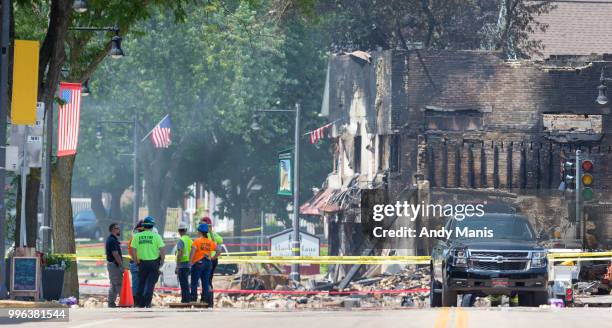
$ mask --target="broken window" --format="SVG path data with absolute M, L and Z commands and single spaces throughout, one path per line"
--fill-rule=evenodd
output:
M 566 114 L 543 114 L 543 130 L 548 132 L 565 133 L 574 133 L 597 134 L 602 133 L 602 115 L 592 115 L 584 114 L 586 115 Z
M 356 173 L 360 173 L 361 167 L 361 136 L 355 136 L 354 139 L 354 172 Z
M 385 145 L 386 137 L 382 135 L 378 135 L 378 163 L 377 170 L 379 171 L 383 171 L 384 169 L 383 160 L 384 162 Z
M 399 172 L 400 170 L 400 135 L 391 135 L 390 145 L 389 158 L 389 170 L 392 172 Z
M 428 130 L 457 131 L 477 131 L 483 129 L 483 119 L 482 112 L 475 110 L 435 110 L 427 109 L 425 112 L 425 129 Z

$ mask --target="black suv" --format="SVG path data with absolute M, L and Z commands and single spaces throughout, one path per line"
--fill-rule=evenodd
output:
M 462 221 L 450 219 L 444 228 L 452 232 L 449 239 L 437 239 L 432 252 L 431 268 L 432 276 L 431 282 L 430 303 L 432 307 L 447 306 L 456 306 L 458 294 L 477 296 L 494 295 L 518 296 L 520 306 L 538 306 L 548 302 L 547 287 L 547 264 L 546 250 L 537 244 L 537 237 L 527 218 L 513 214 L 500 214 L 486 213 L 480 217 L 475 216 L 466 218 Z M 461 233 L 485 231 L 486 227 L 493 235 L 485 237 L 477 232 L 468 237 Z

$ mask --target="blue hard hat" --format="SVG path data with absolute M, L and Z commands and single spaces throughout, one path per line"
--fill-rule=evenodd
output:
M 198 225 L 198 229 L 196 229 L 200 232 L 204 233 L 208 233 L 209 231 L 208 224 L 202 223 Z
M 146 217 L 145 217 L 142 223 L 143 227 L 145 227 L 149 228 L 154 226 L 155 225 L 155 221 L 153 217 L 148 216 Z

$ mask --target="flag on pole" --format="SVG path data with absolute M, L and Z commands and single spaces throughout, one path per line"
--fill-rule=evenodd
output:
M 155 148 L 168 148 L 171 143 L 171 120 L 169 116 L 170 115 L 166 115 L 153 129 L 150 134 Z
M 80 116 L 81 88 L 81 83 L 67 83 L 61 82 L 59 88 L 59 96 L 63 103 L 63 104 L 59 106 L 58 117 L 58 157 L 72 155 L 76 154 L 78 140 Z
M 310 132 L 310 143 L 313 144 L 317 143 L 320 139 L 324 138 L 325 134 L 325 129 L 326 129 L 333 124 L 331 123 L 325 125 Z

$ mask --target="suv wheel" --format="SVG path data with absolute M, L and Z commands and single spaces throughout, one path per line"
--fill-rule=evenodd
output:
M 530 293 L 521 293 L 517 296 L 519 296 L 519 306 L 538 307 L 548 303 L 548 292 L 532 292 Z
M 548 301 L 549 297 L 548 292 L 534 292 L 533 295 L 533 306 L 540 307 L 538 306 L 548 304 Z
M 442 306 L 447 307 L 456 307 L 457 305 L 457 300 L 458 292 L 449 290 L 449 287 L 448 287 L 446 282 L 443 282 L 442 287 L 441 299 L 442 301 Z

